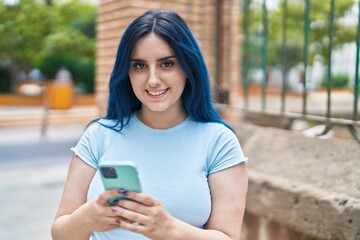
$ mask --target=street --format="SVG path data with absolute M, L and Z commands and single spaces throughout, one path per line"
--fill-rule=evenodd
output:
M 32 128 L 0 128 L 0 207 L 1 211 L 0 220 L 0 239 L 5 240 L 47 240 L 51 239 L 50 228 L 60 200 L 69 162 L 72 155 L 70 148 L 76 144 L 84 129 L 84 125 L 49 127 L 45 137 L 40 137 L 40 128 L 36 127 Z

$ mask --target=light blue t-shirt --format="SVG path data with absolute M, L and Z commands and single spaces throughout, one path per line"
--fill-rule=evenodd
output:
M 76 146 L 71 150 L 85 162 L 96 169 L 100 161 L 133 161 L 137 167 L 143 192 L 158 199 L 171 215 L 196 227 L 203 228 L 209 217 L 211 210 L 211 195 L 208 183 L 208 175 L 246 161 L 238 140 L 234 133 L 222 124 L 216 123 L 202 123 L 194 121 L 190 118 L 169 129 L 152 129 L 144 124 L 133 114 L 128 125 L 118 132 L 105 127 L 98 123 L 92 124 L 85 132 Z M 112 231 L 93 233 L 93 240 L 132 240 L 149 239 L 141 235 L 120 228 Z M 104 190 L 101 180 L 97 171 L 90 185 L 88 193 L 88 199 L 92 199 Z M 105 124 L 112 125 L 116 123 L 109 120 L 99 120 Z

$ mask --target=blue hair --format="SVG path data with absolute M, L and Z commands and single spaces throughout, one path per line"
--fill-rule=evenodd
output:
M 182 18 L 174 12 L 165 10 L 149 10 L 132 22 L 125 31 L 119 45 L 113 70 L 110 78 L 109 87 L 109 98 L 107 112 L 105 119 L 109 119 L 118 120 L 115 126 L 107 126 L 114 129 L 120 130 L 127 125 L 133 112 L 138 111 L 141 107 L 141 103 L 134 94 L 130 81 L 128 73 L 130 68 L 130 59 L 135 43 L 141 38 L 151 33 L 154 33 L 166 40 L 172 48 L 179 63 L 187 78 L 182 96 L 181 95 L 182 103 L 187 114 L 194 120 L 200 122 L 218 122 L 232 129 L 227 123 L 225 123 L 213 107 L 211 101 L 209 77 L 203 57 L 199 47 L 192 33 Z

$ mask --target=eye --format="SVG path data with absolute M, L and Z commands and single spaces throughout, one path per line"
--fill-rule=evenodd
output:
M 163 68 L 168 69 L 175 65 L 176 64 L 172 61 L 166 61 L 162 63 L 161 66 Z
M 144 63 L 136 62 L 132 64 L 132 67 L 136 69 L 134 70 L 142 70 L 146 68 L 146 65 Z

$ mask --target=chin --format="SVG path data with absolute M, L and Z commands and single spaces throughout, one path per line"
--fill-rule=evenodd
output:
M 150 111 L 153 112 L 159 113 L 164 112 L 169 109 L 167 108 L 149 108 Z
M 169 110 L 174 111 L 176 109 L 178 109 L 178 105 L 177 107 L 176 103 L 168 102 L 167 103 L 163 102 L 159 102 L 154 104 L 154 103 L 147 104 L 143 105 L 150 111 L 155 113 L 159 113 L 168 112 Z
M 166 106 L 158 106 L 151 104 L 149 105 L 145 105 L 148 110 L 152 112 L 163 112 L 165 111 L 170 107 Z

